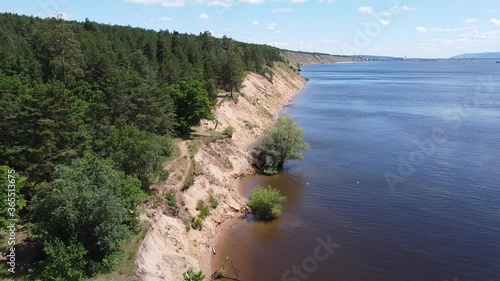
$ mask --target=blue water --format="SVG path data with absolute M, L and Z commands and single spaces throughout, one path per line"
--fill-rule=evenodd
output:
M 500 66 L 493 61 L 465 61 L 461 62 L 384 62 L 304 66 L 302 75 L 311 79 L 286 111 L 304 130 L 306 140 L 311 148 L 306 152 L 304 161 L 287 163 L 285 172 L 275 177 L 252 177 L 242 182 L 247 191 L 257 185 L 274 185 L 289 197 L 281 219 L 267 224 L 243 221 L 231 230 L 231 238 L 227 241 L 224 252 L 233 254 L 239 276 L 251 280 L 302 280 L 389 281 L 500 280 Z M 318 245 L 317 238 L 328 237 L 340 245 L 326 261 L 310 263 L 309 273 L 282 275 L 312 255 Z

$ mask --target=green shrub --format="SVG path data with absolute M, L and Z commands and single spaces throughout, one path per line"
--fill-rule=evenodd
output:
M 159 181 L 162 182 L 167 180 L 169 176 L 169 172 L 164 170 L 161 170 L 159 173 Z
M 209 201 L 212 208 L 215 209 L 218 207 L 219 203 L 217 199 L 212 195 L 209 196 Z
M 199 216 L 195 217 L 192 217 L 191 220 L 191 227 L 196 230 L 201 230 L 203 226 L 204 220 L 204 219 Z
M 171 192 L 168 192 L 166 196 L 168 206 L 169 206 L 176 209 L 178 208 L 177 200 L 175 194 Z
M 183 280 L 186 281 L 203 281 L 205 277 L 205 276 L 202 271 L 195 272 L 191 267 L 190 269 L 183 273 Z
M 286 201 L 286 197 L 281 195 L 279 191 L 271 187 L 265 188 L 257 187 L 252 193 L 248 204 L 256 218 L 256 219 L 265 221 L 274 219 L 278 217 L 281 213 L 282 208 L 282 204 Z
M 235 130 L 232 126 L 228 126 L 230 127 L 226 127 L 223 131 L 223 135 L 228 137 L 231 138 L 232 138 L 233 135 Z
M 199 217 L 201 217 L 203 219 L 209 216 L 210 212 L 209 213 L 209 209 L 205 202 L 203 200 L 199 200 L 197 203 L 197 205 L 196 209 L 200 211 Z
M 57 281 L 62 280 L 74 281 L 83 280 L 87 263 L 84 257 L 88 254 L 81 242 L 72 242 L 68 245 L 67 245 L 57 238 L 53 241 L 45 241 L 43 249 L 46 257 L 41 263 L 41 272 L 32 271 L 32 277 L 36 278 L 39 277 L 43 280 Z
M 194 174 L 190 173 L 186 179 L 185 180 L 183 186 L 183 190 L 186 190 L 190 188 L 194 183 Z

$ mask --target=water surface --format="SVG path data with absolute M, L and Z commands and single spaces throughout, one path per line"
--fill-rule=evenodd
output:
M 218 261 L 229 255 L 241 280 L 250 281 L 304 280 L 387 281 L 500 280 L 500 66 L 490 61 L 465 61 L 461 62 L 389 62 L 304 66 L 302 74 L 311 80 L 285 111 L 304 129 L 306 141 L 312 146 L 302 162 L 289 162 L 282 174 L 272 177 L 253 176 L 242 181 L 242 192 L 248 194 L 257 185 L 278 187 L 288 198 L 282 217 L 270 223 L 257 223 L 249 219 L 236 224 L 219 247 Z M 314 254 L 319 239 L 328 238 L 340 245 L 327 260 L 317 264 L 317 268 L 309 273 L 282 275 Z M 229 265 L 230 276 L 236 276 Z

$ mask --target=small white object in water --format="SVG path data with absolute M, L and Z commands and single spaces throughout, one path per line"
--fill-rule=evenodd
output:
M 309 183 L 306 183 L 306 185 L 309 185 Z
M 357 184 L 359 184 L 359 181 L 357 181 Z

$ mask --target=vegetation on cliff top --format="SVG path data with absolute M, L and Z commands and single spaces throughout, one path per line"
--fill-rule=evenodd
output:
M 283 60 L 278 49 L 269 46 L 240 43 L 227 38 L 215 38 L 208 32 L 192 35 L 165 30 L 157 31 L 101 24 L 87 20 L 82 23 L 51 18 L 45 19 L 8 14 L 0 14 L 0 132 L 0 164 L 16 170 L 20 176 L 18 210 L 22 209 L 25 197 L 30 212 L 20 217 L 24 223 L 32 223 L 37 238 L 43 242 L 43 258 L 33 276 L 47 280 L 77 280 L 111 269 L 119 256 L 120 242 L 125 241 L 136 225 L 135 205 L 144 198 L 144 189 L 161 177 L 162 165 L 172 153 L 172 138 L 185 133 L 202 118 L 210 118 L 212 105 L 220 92 L 238 91 L 247 70 L 267 75 L 274 62 Z

